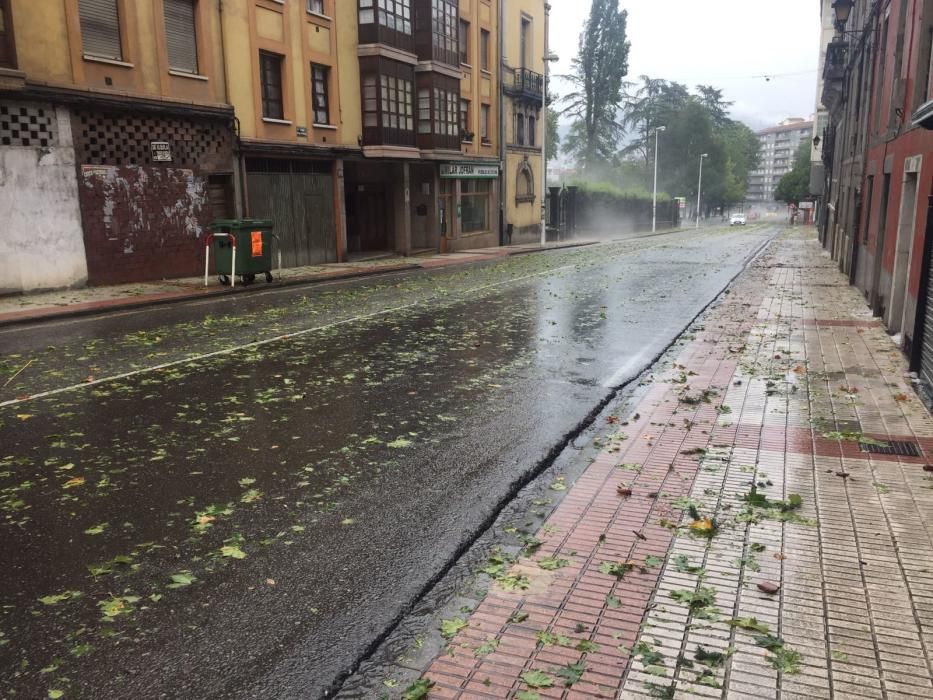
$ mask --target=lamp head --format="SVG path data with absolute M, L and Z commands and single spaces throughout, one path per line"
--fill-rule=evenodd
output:
M 834 11 L 837 25 L 844 27 L 848 20 L 852 9 L 855 3 L 854 0 L 834 0 L 832 7 Z

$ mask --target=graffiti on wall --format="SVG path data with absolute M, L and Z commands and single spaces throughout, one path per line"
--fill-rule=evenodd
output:
M 81 205 L 89 267 L 89 277 L 93 284 L 182 276 L 197 273 L 203 235 L 207 230 L 211 214 L 207 180 L 190 169 L 134 166 L 82 165 L 81 170 Z

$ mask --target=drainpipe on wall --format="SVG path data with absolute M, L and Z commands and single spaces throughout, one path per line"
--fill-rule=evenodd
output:
M 499 202 L 499 246 L 506 245 L 505 236 L 506 224 L 505 220 L 506 186 L 506 161 L 505 138 L 504 101 L 503 83 L 505 56 L 505 10 L 506 0 L 500 0 L 499 7 L 498 76 L 498 104 L 500 173 L 498 190 Z
M 222 72 L 224 83 L 224 99 L 227 104 L 230 104 L 229 93 L 228 73 L 227 68 L 227 54 L 225 46 L 224 17 L 224 0 L 218 0 L 220 36 L 220 41 L 222 56 Z
M 242 218 L 247 218 L 249 214 L 248 209 L 245 170 L 245 160 L 242 154 L 240 138 L 240 123 L 238 117 L 234 116 L 232 125 L 234 130 L 235 144 L 233 183 L 234 189 L 234 216 Z M 229 77 L 227 64 L 228 56 L 226 49 L 225 32 L 224 0 L 218 0 L 220 36 L 220 41 L 222 56 L 221 64 L 224 86 L 224 102 L 231 105 L 229 94 Z

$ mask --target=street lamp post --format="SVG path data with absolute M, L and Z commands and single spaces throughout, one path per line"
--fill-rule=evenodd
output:
M 657 187 L 658 165 L 658 147 L 659 141 L 658 137 L 661 132 L 665 131 L 666 127 L 664 126 L 660 126 L 655 129 L 655 147 L 654 170 L 653 204 L 652 211 L 652 233 L 656 232 L 656 225 L 657 221 L 656 217 L 657 199 Z
M 709 155 L 705 153 L 700 156 L 698 189 L 696 220 L 696 229 L 699 229 L 702 185 L 703 163 L 708 156 Z
M 549 12 L 551 8 L 550 3 L 545 3 L 544 8 L 545 16 L 544 59 L 544 73 L 542 95 L 542 117 L 539 121 L 543 126 L 542 130 L 543 134 L 541 139 L 542 149 L 541 200 L 541 211 L 540 244 L 543 248 L 546 244 L 547 180 L 547 135 L 549 122 L 548 117 L 547 96 L 549 69 L 549 63 L 559 61 L 558 56 L 550 52 L 549 45 Z

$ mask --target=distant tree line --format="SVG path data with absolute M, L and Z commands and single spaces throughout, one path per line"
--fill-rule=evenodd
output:
M 653 186 L 656 128 L 665 127 L 658 140 L 658 190 L 696 202 L 701 154 L 708 154 L 703 165 L 703 199 L 706 211 L 741 202 L 745 200 L 750 172 L 759 166 L 759 142 L 751 128 L 727 116 L 732 103 L 724 100 L 722 91 L 710 85 L 698 85 L 693 92 L 684 84 L 642 75 L 637 82 L 626 81 L 628 66 L 627 12 L 619 9 L 618 0 L 593 0 L 590 14 L 580 37 L 579 50 L 566 77 L 571 90 L 556 103 L 563 115 L 571 118 L 570 128 L 562 143 L 562 151 L 571 157 L 583 181 L 608 183 L 625 192 L 650 192 Z

